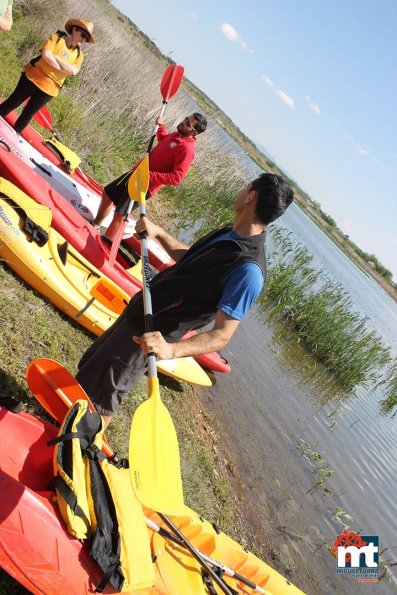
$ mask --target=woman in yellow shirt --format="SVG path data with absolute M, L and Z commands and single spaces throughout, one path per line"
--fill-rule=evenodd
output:
M 11 111 L 20 105 L 29 98 L 27 104 L 14 124 L 14 129 L 20 133 L 27 125 L 38 110 L 59 93 L 66 76 L 74 76 L 79 72 L 83 59 L 83 54 L 80 48 L 86 43 L 95 43 L 92 33 L 94 25 L 91 21 L 76 19 L 66 21 L 65 27 L 66 33 L 59 31 L 51 36 L 40 49 L 40 55 L 32 60 L 25 68 L 14 91 L 0 106 L 0 116 L 4 117 Z

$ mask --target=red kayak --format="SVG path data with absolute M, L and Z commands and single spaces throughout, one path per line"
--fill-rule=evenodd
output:
M 53 475 L 53 449 L 47 447 L 47 441 L 54 437 L 57 431 L 55 427 L 23 413 L 16 415 L 0 407 L 0 451 L 2 452 L 0 470 L 0 565 L 13 577 L 33 593 L 49 595 L 64 593 L 75 595 L 95 592 L 95 586 L 101 579 L 101 571 L 91 559 L 83 544 L 69 535 L 58 513 L 57 507 L 53 502 L 53 492 L 46 491 L 48 484 Z
M 60 157 L 53 152 L 47 145 L 43 136 L 36 131 L 32 126 L 28 125 L 22 132 L 21 136 L 26 139 L 29 143 L 39 151 L 43 156 L 77 181 L 81 183 L 89 189 L 100 195 L 103 189 L 101 185 L 96 182 L 88 173 L 83 171 L 81 168 L 77 168 L 73 173 L 69 172 L 64 165 Z M 7 115 L 5 119 L 9 124 L 13 125 L 18 117 L 17 113 L 14 111 Z

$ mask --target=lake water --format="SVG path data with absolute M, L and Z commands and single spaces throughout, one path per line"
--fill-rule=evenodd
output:
M 232 374 L 218 377 L 218 384 L 210 391 L 201 391 L 204 404 L 219 422 L 220 436 L 236 467 L 242 484 L 238 494 L 250 511 L 258 540 L 266 536 L 277 544 L 281 565 L 290 568 L 292 581 L 312 595 L 338 593 L 397 593 L 397 579 L 384 579 L 378 584 L 360 584 L 348 576 L 336 575 L 336 561 L 321 543 L 332 545 L 344 526 L 331 519 L 338 506 L 353 519 L 343 519 L 352 531 L 379 536 L 380 551 L 386 550 L 381 558 L 389 563 L 397 563 L 397 525 L 395 504 L 397 488 L 397 450 L 396 441 L 397 419 L 381 415 L 378 402 L 386 396 L 384 386 L 368 389 L 358 386 L 352 394 L 344 395 L 329 376 L 295 340 L 293 336 L 265 320 L 261 312 L 255 307 L 239 329 L 225 353 L 232 367 Z M 351 297 L 352 308 L 368 318 L 368 327 L 376 330 L 386 345 L 391 347 L 393 355 L 397 356 L 397 305 L 387 293 L 362 271 L 294 204 L 282 219 L 282 225 L 292 232 L 296 240 L 304 245 L 314 257 L 315 264 L 341 284 Z M 322 487 L 328 487 L 329 494 L 311 489 L 318 477 L 297 446 L 307 444 L 306 453 L 316 451 L 324 457 L 326 466 L 334 472 Z M 317 578 L 318 588 L 312 586 Z

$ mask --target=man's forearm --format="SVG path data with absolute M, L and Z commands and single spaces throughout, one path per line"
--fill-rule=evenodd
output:
M 181 242 L 171 235 L 166 232 L 163 228 L 157 226 L 156 231 L 157 232 L 155 237 L 164 248 L 171 257 L 176 261 L 178 261 L 188 249 L 190 247 L 182 242 Z
M 224 348 L 229 341 L 230 337 L 221 331 L 213 328 L 212 330 L 198 334 L 184 341 L 180 341 L 171 345 L 173 353 L 173 357 L 176 358 L 191 356 L 196 356 L 220 350 Z
M 200 355 L 221 349 L 227 345 L 239 325 L 239 321 L 224 313 L 218 309 L 215 320 L 214 327 L 210 330 L 194 336 L 184 341 L 180 341 L 176 343 L 170 343 L 166 341 L 160 332 L 156 331 L 145 333 L 140 337 L 133 336 L 133 341 L 138 344 L 146 355 L 150 353 L 155 353 L 159 359 L 166 359 Z

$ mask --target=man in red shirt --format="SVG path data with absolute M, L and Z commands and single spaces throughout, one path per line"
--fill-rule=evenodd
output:
M 150 178 L 149 183 L 148 198 L 154 195 L 165 185 L 175 186 L 180 184 L 187 174 L 194 157 L 196 136 L 206 130 L 207 120 L 200 113 L 194 113 L 179 123 L 175 132 L 168 134 L 166 128 L 164 120 L 158 116 L 156 123 L 159 127 L 157 134 L 158 145 L 150 152 L 149 161 Z M 128 187 L 128 181 L 131 174 L 138 165 L 111 182 L 104 188 L 98 213 L 92 224 L 98 228 L 115 204 L 115 211 L 113 219 L 106 233 L 110 240 L 114 238 L 123 220 L 129 204 Z

